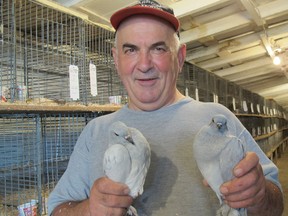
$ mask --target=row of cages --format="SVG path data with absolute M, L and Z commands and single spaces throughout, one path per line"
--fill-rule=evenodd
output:
M 65 13 L 32 0 L 5 0 L 0 3 L 0 88 L 2 102 L 19 103 L 33 103 L 49 101 L 54 101 L 62 104 L 68 102 L 73 102 L 87 105 L 90 103 L 104 104 L 109 102 L 109 96 L 114 95 L 125 95 L 124 89 L 121 84 L 115 69 L 111 52 L 114 41 L 114 33 L 96 25 L 88 21 L 70 14 Z
M 117 103 L 127 103 L 127 93 L 116 72 L 111 52 L 114 42 L 114 33 L 86 20 L 32 0 L 7 0 L 0 3 L 0 88 L 1 102 L 17 104 L 17 103 L 34 104 L 53 102 L 62 105 L 73 103 L 84 105 L 111 103 L 110 96 L 117 96 L 121 98 Z M 232 82 L 227 81 L 192 64 L 185 63 L 182 72 L 179 76 L 177 85 L 181 92 L 198 100 L 221 103 L 236 113 L 257 114 L 287 118 L 287 112 L 272 100 L 267 100 L 257 94 L 244 89 Z
M 109 97 L 114 96 L 121 97 L 120 103 L 127 103 L 127 94 L 116 72 L 111 52 L 114 41 L 114 33 L 95 24 L 74 15 L 32 0 L 6 0 L 0 2 L 0 92 L 2 104 L 48 104 L 52 102 L 63 106 L 73 103 L 88 106 L 94 104 L 104 104 L 111 103 Z M 50 113 L 10 114 L 0 114 L 0 215 L 18 215 L 21 207 L 30 206 L 36 202 L 38 215 L 47 213 L 47 197 L 64 172 L 76 141 L 84 126 L 92 119 L 107 113 L 78 112 Z M 272 100 L 266 100 L 258 95 L 242 88 L 234 83 L 227 81 L 192 64 L 185 63 L 182 71 L 177 82 L 178 89 L 184 94 L 200 101 L 221 103 L 235 113 L 244 125 L 254 137 L 272 133 L 269 138 L 257 141 L 264 152 L 269 152 L 275 145 L 288 136 L 287 132 L 288 124 L 286 111 Z M 257 114 L 255 115 L 241 115 L 243 114 Z
M 263 117 L 265 118 L 258 116 L 247 116 L 237 115 L 238 118 L 242 123 L 245 127 L 255 139 L 264 135 L 268 135 L 277 131 L 284 131 L 288 130 L 288 121 L 282 118 L 272 117 L 274 118 Z M 284 135 L 288 136 L 288 134 L 284 132 Z
M 37 215 L 32 213 L 20 214 L 24 207 L 27 207 L 36 201 L 34 204 L 38 215 L 43 215 L 47 214 L 47 197 L 66 169 L 71 154 L 78 137 L 86 124 L 92 119 L 104 113 L 80 113 L 76 114 L 62 113 L 57 114 L 13 114 L 0 114 L 0 215 L 6 216 L 29 215 Z
M 186 95 L 190 96 L 197 100 L 207 102 L 213 102 L 222 104 L 228 108 L 236 114 L 253 114 L 258 115 L 279 117 L 281 118 L 288 119 L 287 110 L 286 110 L 275 102 L 274 100 L 266 99 L 257 94 L 243 88 L 233 82 L 224 79 L 212 73 L 206 71 L 198 67 L 198 66 L 186 63 L 183 68 L 182 72 L 179 76 L 177 84 L 179 89 Z
M 18 215 L 22 208 L 29 206 L 34 205 L 38 215 L 43 215 L 47 214 L 47 198 L 66 169 L 71 154 L 78 137 L 85 126 L 90 120 L 99 116 L 107 114 L 109 112 L 91 112 L 75 113 L 64 113 L 6 114 L 0 114 L 0 215 L 11 216 Z M 267 153 L 281 142 L 288 138 L 288 129 L 278 129 L 276 128 L 287 127 L 287 121 L 286 124 L 278 118 L 263 118 L 251 119 L 247 117 L 240 119 L 247 128 L 251 128 L 254 124 L 258 133 L 259 131 L 259 125 L 267 131 L 274 132 L 272 135 L 257 141 L 262 150 Z M 255 134 L 256 136 L 261 134 Z

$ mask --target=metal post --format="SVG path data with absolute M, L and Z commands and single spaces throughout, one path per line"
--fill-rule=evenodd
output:
M 37 183 L 38 201 L 38 210 L 37 215 L 41 215 L 43 206 L 42 205 L 42 153 L 43 155 L 42 148 L 42 134 L 41 119 L 39 114 L 35 116 L 36 128 L 36 142 L 37 156 L 36 160 L 37 160 L 35 164 L 36 164 L 37 179 Z

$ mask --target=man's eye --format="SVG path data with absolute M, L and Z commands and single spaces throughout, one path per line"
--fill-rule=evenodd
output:
M 125 54 L 134 53 L 135 51 L 135 49 L 133 48 L 128 48 L 124 49 L 124 51 Z
M 156 47 L 157 50 L 161 50 L 166 51 L 166 47 Z
M 152 52 L 160 54 L 161 53 L 163 53 L 167 52 L 167 48 L 162 46 L 156 46 L 152 51 Z

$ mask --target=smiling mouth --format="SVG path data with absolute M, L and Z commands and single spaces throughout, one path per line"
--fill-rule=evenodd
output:
M 156 80 L 158 78 L 147 78 L 143 79 L 137 79 L 140 81 L 147 81 Z
M 155 84 L 158 79 L 159 78 L 146 78 L 142 79 L 137 79 L 137 81 L 138 81 L 140 85 L 147 86 L 151 86 Z

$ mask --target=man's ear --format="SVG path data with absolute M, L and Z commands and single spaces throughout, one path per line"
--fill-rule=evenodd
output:
M 114 61 L 114 63 L 117 70 L 118 67 L 118 58 L 117 49 L 114 47 L 112 47 L 112 53 Z
M 180 69 L 183 67 L 186 57 L 186 44 L 182 44 L 179 49 L 178 52 L 178 61 Z

